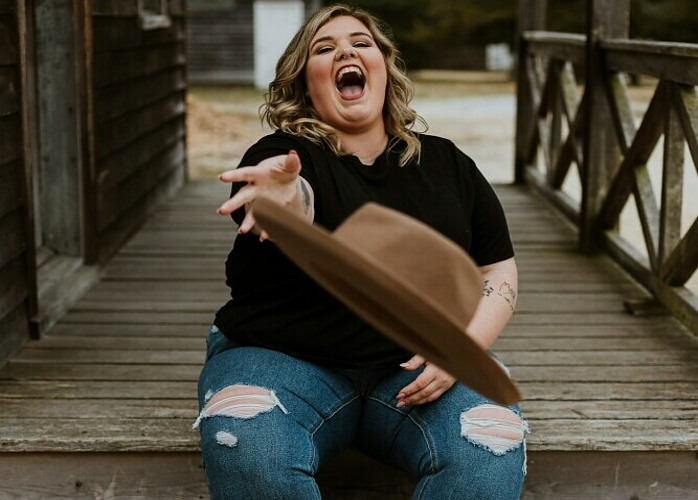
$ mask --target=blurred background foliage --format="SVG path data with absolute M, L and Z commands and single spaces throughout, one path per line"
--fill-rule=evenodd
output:
M 373 13 L 391 28 L 408 68 L 413 69 L 437 66 L 447 67 L 462 58 L 463 52 L 469 47 L 498 43 L 507 43 L 513 46 L 516 27 L 517 2 L 513 0 L 346 0 L 343 2 L 360 7 Z M 681 42 L 698 43 L 698 10 L 695 0 L 631 0 L 630 37 L 634 38 Z M 583 33 L 585 29 L 587 0 L 548 0 L 547 30 Z M 325 4 L 336 3 L 327 0 Z

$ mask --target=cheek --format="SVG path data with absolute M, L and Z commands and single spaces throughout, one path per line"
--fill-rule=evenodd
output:
M 305 74 L 308 94 L 313 103 L 316 103 L 322 100 L 325 93 L 322 89 L 323 87 L 321 75 L 323 74 L 323 68 L 316 65 L 307 65 Z
M 382 89 L 382 93 L 380 90 L 378 93 L 379 97 L 384 101 L 387 95 L 387 74 L 383 73 L 378 80 L 378 84 Z
M 374 76 L 374 81 L 381 87 L 387 90 L 387 69 L 384 61 L 381 56 L 381 58 L 377 58 L 370 65 L 368 69 Z

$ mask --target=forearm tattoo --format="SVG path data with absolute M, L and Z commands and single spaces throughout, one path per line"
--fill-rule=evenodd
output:
M 304 181 L 299 178 L 299 182 L 301 190 L 301 195 L 303 207 L 304 212 L 307 214 L 311 211 L 311 204 L 310 193 Z
M 513 312 L 514 308 L 515 310 L 517 293 L 508 282 L 503 282 L 500 286 L 496 293 L 496 294 L 504 299 L 509 305 Z M 488 297 L 492 295 L 495 291 L 489 279 L 484 279 L 483 291 L 482 293 L 483 297 Z
M 503 282 L 498 291 L 498 295 L 508 302 L 513 312 L 514 308 L 515 310 L 517 293 L 507 282 Z

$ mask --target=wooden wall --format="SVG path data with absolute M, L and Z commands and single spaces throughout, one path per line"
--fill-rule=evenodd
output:
M 196 8 L 193 4 L 188 16 L 188 40 L 189 80 L 198 83 L 231 83 L 252 84 L 254 79 L 253 26 L 253 0 L 236 0 L 233 8 L 213 9 Z
M 85 115 L 77 132 L 86 138 L 84 150 L 74 152 L 90 170 L 84 177 L 85 204 L 83 208 L 87 246 L 84 262 L 88 264 L 104 264 L 145 220 L 152 208 L 171 195 L 184 183 L 186 175 L 185 127 L 186 104 L 185 0 L 168 0 L 169 27 L 143 29 L 137 0 L 75 0 L 76 55 L 87 64 L 80 64 L 76 82 L 66 92 L 77 92 L 79 102 L 76 111 Z M 22 0 L 0 0 L 0 367 L 6 362 L 29 337 L 39 310 L 36 254 L 34 234 L 35 225 L 32 180 L 37 174 L 37 148 L 33 133 L 44 109 L 37 106 L 33 80 L 35 69 L 33 3 Z M 62 152 L 47 150 L 40 153 L 51 161 L 51 154 L 59 156 Z
M 27 210 L 25 190 L 24 159 L 22 132 L 22 116 L 20 46 L 18 19 L 14 0 L 0 0 L 0 277 L 0 365 L 14 353 L 29 336 L 28 323 L 28 303 L 29 285 L 27 277 L 27 261 L 29 257 L 26 226 Z
M 185 181 L 186 161 L 185 152 L 186 72 L 184 0 L 169 0 L 170 27 L 146 30 L 140 28 L 136 0 L 93 0 L 92 5 L 92 30 L 93 42 L 92 75 L 95 175 L 97 192 L 95 229 L 98 236 L 99 262 L 105 263 L 145 219 L 151 208 L 175 191 Z

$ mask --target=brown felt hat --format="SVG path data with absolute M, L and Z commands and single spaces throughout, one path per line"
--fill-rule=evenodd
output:
M 329 232 L 266 198 L 258 198 L 253 205 L 254 217 L 278 247 L 306 273 L 358 315 L 385 335 L 411 352 L 420 354 L 484 396 L 502 404 L 511 404 L 521 399 L 518 390 L 499 363 L 465 333 L 482 295 L 483 278 L 473 261 L 460 247 L 428 226 L 404 214 L 374 203 L 365 204 L 347 219 L 333 232 Z

